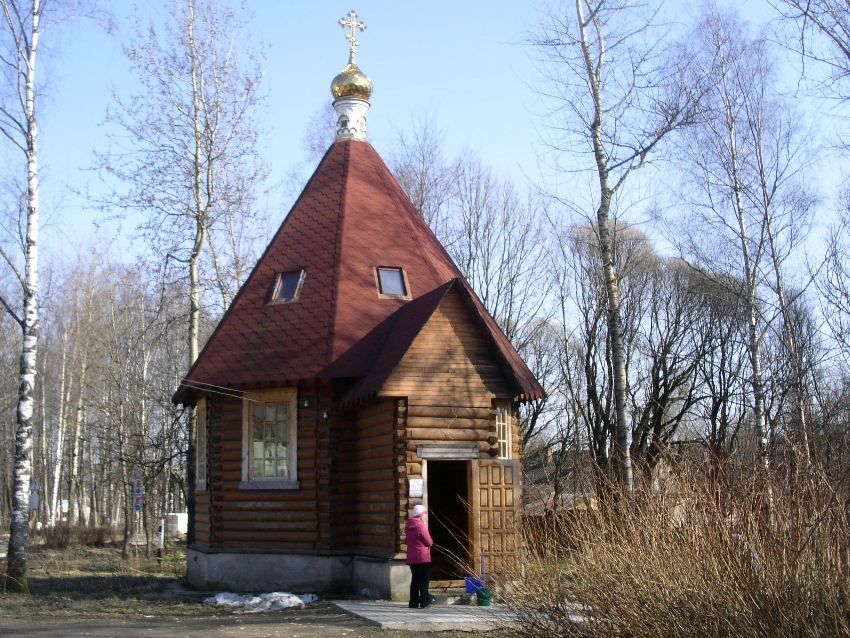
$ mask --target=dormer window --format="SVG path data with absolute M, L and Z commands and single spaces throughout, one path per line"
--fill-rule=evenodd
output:
M 278 273 L 271 300 L 271 303 L 288 303 L 297 301 L 301 291 L 306 275 L 306 271 L 303 269 L 300 270 Z
M 390 298 L 408 298 L 408 288 L 404 271 L 400 268 L 378 267 L 377 272 L 378 287 L 380 296 Z

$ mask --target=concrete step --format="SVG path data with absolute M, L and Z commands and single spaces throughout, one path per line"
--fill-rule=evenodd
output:
M 421 632 L 442 631 L 472 631 L 481 632 L 508 626 L 515 621 L 515 617 L 507 610 L 490 607 L 437 606 L 418 610 L 408 608 L 406 603 L 395 603 L 387 601 L 367 601 L 343 600 L 330 603 L 338 608 L 362 619 L 368 623 L 386 629 Z
M 440 605 L 476 605 L 475 594 L 468 594 L 464 586 L 458 586 L 454 580 L 450 585 L 439 581 L 432 581 L 429 585 L 429 590 L 431 594 L 435 599 L 435 604 Z

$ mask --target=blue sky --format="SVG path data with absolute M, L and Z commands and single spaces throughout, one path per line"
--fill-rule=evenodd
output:
M 410 127 L 414 119 L 430 118 L 442 132 L 449 156 L 464 148 L 474 149 L 498 172 L 521 179 L 523 175 L 538 176 L 538 154 L 541 150 L 541 98 L 536 94 L 537 72 L 532 50 L 522 43 L 537 21 L 537 1 L 437 0 L 425 3 L 361 0 L 353 7 L 369 27 L 359 37 L 358 64 L 373 79 L 374 91 L 368 123 L 369 139 L 380 153 L 388 154 L 397 131 Z M 133 91 L 131 75 L 120 48 L 132 32 L 130 3 L 117 0 L 111 5 L 116 27 L 110 34 L 91 20 L 76 20 L 44 34 L 42 64 L 49 88 L 41 107 L 42 200 L 47 224 L 43 236 L 48 249 L 74 248 L 90 240 L 98 213 L 88 209 L 84 198 L 77 194 L 87 184 L 96 191 L 99 179 L 86 168 L 92 165 L 94 150 L 105 150 L 106 139 L 101 125 L 114 90 L 124 95 Z M 236 34 L 235 41 L 263 42 L 268 46 L 264 69 L 266 101 L 262 127 L 263 153 L 271 169 L 271 183 L 283 181 L 293 167 L 304 163 L 303 137 L 312 120 L 330 98 L 329 83 L 348 60 L 345 33 L 337 23 L 353 6 L 332 2 L 253 0 L 246 4 L 254 16 L 245 32 Z M 287 213 L 284 193 L 269 199 L 271 225 L 276 227 Z M 742 8 L 749 19 L 759 21 L 768 14 L 765 2 L 752 2 Z M 667 4 L 675 16 L 690 13 L 697 4 L 680 0 Z M 126 227 L 121 233 L 122 241 L 130 242 Z
M 374 91 L 368 122 L 369 139 L 380 152 L 388 153 L 398 130 L 410 126 L 414 118 L 431 118 L 442 131 L 449 155 L 467 146 L 478 151 L 497 171 L 516 175 L 535 170 L 537 141 L 535 110 L 538 98 L 532 89 L 534 66 L 522 41 L 535 19 L 534 4 L 523 2 L 498 3 L 443 1 L 420 3 L 361 0 L 355 8 L 368 27 L 359 37 L 358 64 L 373 79 Z M 102 124 L 113 90 L 124 95 L 134 88 L 120 45 L 132 34 L 128 7 L 115 3 L 115 31 L 108 33 L 94 22 L 83 20 L 46 33 L 43 40 L 49 92 L 41 107 L 41 159 L 44 172 L 42 194 L 48 224 L 44 240 L 88 237 L 96 212 L 85 210 L 85 200 L 74 194 L 84 182 L 98 189 L 98 178 L 86 168 L 92 164 L 94 151 L 107 144 Z M 352 7 L 334 2 L 278 2 L 258 0 L 247 4 L 254 15 L 247 32 L 236 35 L 238 40 L 265 42 L 268 47 L 264 68 L 266 100 L 262 129 L 265 157 L 272 169 L 272 182 L 284 179 L 292 167 L 304 161 L 303 137 L 311 122 L 330 98 L 329 82 L 346 65 L 348 50 L 344 32 L 337 22 Z M 287 211 L 281 210 L 271 218 L 277 225 Z

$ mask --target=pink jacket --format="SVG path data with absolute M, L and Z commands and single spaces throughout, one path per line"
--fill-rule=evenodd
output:
M 413 518 L 412 516 L 407 522 L 405 532 L 407 547 L 407 564 L 422 564 L 431 562 L 431 554 L 430 549 L 433 543 L 432 539 L 422 516 Z

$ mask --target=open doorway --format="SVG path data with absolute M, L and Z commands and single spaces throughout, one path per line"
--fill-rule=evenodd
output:
M 470 563 L 470 555 L 468 465 L 467 461 L 451 461 L 429 460 L 427 470 L 428 517 L 429 529 L 433 539 L 431 577 L 435 580 L 455 580 L 463 578 L 465 571 L 464 567 Z

